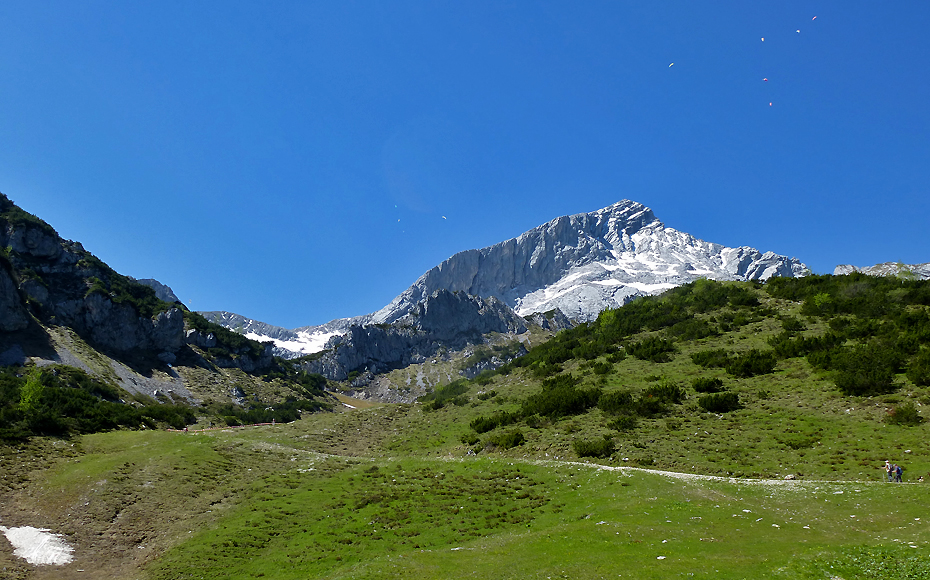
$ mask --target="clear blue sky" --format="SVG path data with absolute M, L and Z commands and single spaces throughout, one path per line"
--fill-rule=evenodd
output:
M 227 310 L 289 328 L 378 310 L 428 269 L 456 252 L 499 242 L 560 215 L 591 211 L 627 197 L 648 205 L 666 225 L 727 246 L 747 245 L 800 258 L 817 273 L 831 273 L 835 265 L 930 261 L 930 3 L 857 1 L 681 2 L 374 2 L 110 2 L 66 1 L 0 3 L 0 191 L 126 275 L 159 278 L 195 310 Z

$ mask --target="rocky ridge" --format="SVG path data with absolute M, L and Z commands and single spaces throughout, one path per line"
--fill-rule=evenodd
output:
M 930 263 L 916 264 L 905 264 L 898 262 L 888 262 L 861 268 L 851 265 L 837 265 L 834 271 L 834 275 L 845 275 L 855 272 L 859 272 L 870 275 L 881 276 L 903 276 L 921 280 L 930 279 Z
M 800 261 L 770 252 L 762 253 L 748 246 L 731 248 L 698 239 L 688 234 L 665 226 L 648 207 L 630 200 L 624 200 L 601 210 L 556 218 L 515 238 L 478 250 L 460 252 L 425 273 L 410 287 L 370 318 L 373 323 L 390 323 L 404 316 L 427 296 L 440 289 L 500 300 L 522 315 L 558 309 L 571 318 L 580 321 L 593 320 L 603 309 L 622 306 L 637 296 L 657 293 L 702 277 L 718 280 L 764 280 L 774 276 L 803 276 L 808 269 Z

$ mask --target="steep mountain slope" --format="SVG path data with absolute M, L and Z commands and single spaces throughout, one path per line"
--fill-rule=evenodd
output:
M 250 340 L 187 310 L 180 302 L 166 302 L 174 295 L 168 287 L 154 280 L 138 281 L 118 273 L 83 248 L 80 243 L 62 239 L 49 224 L 19 208 L 0 193 L 0 367 L 15 367 L 0 380 L 8 388 L 0 390 L 0 424 L 13 421 L 31 424 L 18 432 L 41 432 L 49 421 L 40 417 L 42 410 L 53 420 L 70 405 L 52 397 L 53 392 L 64 393 L 63 398 L 74 397 L 79 390 L 91 389 L 78 406 L 94 415 L 93 407 L 135 397 L 145 405 L 155 404 L 154 399 L 188 405 L 211 401 L 218 403 L 278 401 L 290 396 L 313 396 L 322 394 L 318 380 L 307 381 L 297 370 L 274 359 L 271 344 Z M 18 404 L 17 394 L 26 378 L 27 372 L 37 393 L 46 392 L 33 406 Z M 52 366 L 51 372 L 29 370 Z M 304 383 L 313 384 L 312 395 Z
M 621 306 L 636 296 L 657 293 L 702 277 L 720 280 L 765 280 L 773 276 L 802 276 L 807 268 L 796 259 L 747 247 L 731 248 L 698 239 L 686 233 L 665 227 L 648 207 L 634 201 L 624 200 L 601 210 L 557 218 L 517 237 L 483 249 L 460 252 L 427 272 L 387 306 L 373 314 L 372 323 L 389 323 L 405 315 L 419 302 L 437 290 L 461 291 L 486 298 L 496 297 L 522 315 L 559 309 L 571 318 L 581 321 L 593 320 L 604 308 Z

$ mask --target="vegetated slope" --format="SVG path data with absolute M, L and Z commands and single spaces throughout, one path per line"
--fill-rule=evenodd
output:
M 703 473 L 772 477 L 776 476 L 877 478 L 884 459 L 905 463 L 913 477 L 930 472 L 930 461 L 917 451 L 927 433 L 921 406 L 930 403 L 930 282 L 856 275 L 773 279 L 765 283 L 721 283 L 703 280 L 602 313 L 597 320 L 563 332 L 510 364 L 467 381 L 454 382 L 421 399 L 431 418 L 476 453 L 500 452 L 508 455 L 563 458 L 590 456 L 613 462 Z
M 761 284 L 700 281 L 601 315 L 598 320 L 561 334 L 500 369 L 438 388 L 422 402 L 309 415 L 288 425 L 201 433 L 112 432 L 79 438 L 82 453 L 44 462 L 1 500 L 3 525 L 37 525 L 65 532 L 75 544 L 75 565 L 107 578 L 437 578 L 612 577 L 629 574 L 641 578 L 866 578 L 895 573 L 906 578 L 926 578 L 930 532 L 923 509 L 924 486 L 882 484 L 884 458 L 904 465 L 906 483 L 930 470 L 922 454 L 928 426 L 919 419 L 928 394 L 922 368 L 928 345 L 928 283 L 856 275 L 814 277 Z M 867 394 L 846 394 L 856 356 L 863 353 L 893 365 L 890 384 L 882 374 L 849 384 Z M 721 481 L 671 477 L 621 469 L 631 465 L 737 477 Z M 767 483 L 737 476 L 783 477 L 789 473 L 799 480 Z M 574 462 L 600 462 L 604 470 Z
M 180 302 L 164 302 L 153 288 L 118 273 L 83 248 L 80 243 L 62 239 L 49 224 L 22 210 L 0 193 L 0 439 L 20 439 L 36 435 L 64 436 L 107 429 L 165 425 L 180 428 L 202 415 L 222 424 L 264 419 L 293 420 L 300 411 L 325 407 L 324 380 L 272 356 L 271 345 L 251 340 L 190 312 Z

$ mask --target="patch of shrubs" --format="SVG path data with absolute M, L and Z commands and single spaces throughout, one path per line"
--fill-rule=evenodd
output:
M 908 366 L 907 372 L 907 376 L 916 386 L 930 386 L 930 349 L 923 348 L 919 353 L 911 362 Z
M 629 415 L 623 415 L 625 416 L 620 416 L 608 424 L 608 427 L 620 431 L 629 431 L 635 429 L 638 425 L 639 421 L 637 417 Z
M 448 403 L 453 402 L 453 399 L 465 394 L 469 387 L 469 382 L 465 379 L 459 379 L 448 384 L 438 387 L 432 392 L 418 398 L 418 401 L 424 403 L 425 410 L 437 410 L 442 408 Z
M 645 338 L 638 342 L 627 345 L 626 351 L 633 356 L 642 360 L 646 360 L 657 363 L 667 362 L 671 359 L 670 355 L 676 350 L 674 345 L 671 341 L 658 337 L 654 336 Z
M 886 419 L 887 423 L 892 424 L 910 426 L 920 425 L 925 419 L 920 415 L 916 406 L 913 402 L 907 402 L 894 408 L 888 415 Z
M 504 426 L 512 424 L 519 421 L 522 417 L 519 413 L 513 412 L 500 411 L 489 417 L 480 416 L 471 421 L 470 427 L 478 433 L 484 433 L 492 430 L 500 426 Z
M 698 405 L 707 411 L 715 413 L 724 413 L 740 409 L 741 405 L 737 394 L 732 392 L 719 392 L 702 396 L 698 400 Z
M 692 380 L 692 385 L 695 390 L 700 393 L 717 393 L 724 390 L 723 381 L 719 378 L 699 377 Z
M 97 380 L 78 369 L 64 366 L 32 368 L 20 375 L 12 368 L 0 370 L 0 439 L 25 439 L 34 435 L 63 436 L 92 433 L 120 428 L 156 427 L 161 423 L 179 429 L 196 421 L 194 411 L 186 405 L 161 404 L 149 399 L 142 399 L 138 407 L 120 401 L 120 392 L 115 388 Z
M 714 349 L 712 350 L 706 350 L 693 353 L 691 356 L 693 362 L 698 365 L 706 368 L 719 367 L 725 367 L 729 359 L 729 355 L 727 351 L 723 349 Z
M 509 449 L 521 445 L 525 442 L 525 438 L 523 434 L 519 429 L 509 431 L 490 436 L 487 439 L 485 443 L 501 449 Z
M 580 389 L 576 385 L 579 380 L 570 375 L 561 375 L 544 380 L 540 391 L 528 397 L 524 402 L 521 409 L 524 416 L 536 414 L 543 416 L 557 417 L 581 414 L 597 404 L 601 394 L 601 390 L 597 388 Z
M 602 440 L 589 441 L 585 440 L 573 440 L 572 445 L 575 452 L 579 457 L 592 457 L 601 458 L 610 456 L 615 450 L 614 442 L 610 436 L 606 435 Z
M 761 351 L 754 349 L 753 349 L 737 355 L 727 361 L 726 368 L 727 373 L 739 377 L 750 377 L 773 372 L 777 362 L 775 355 L 772 351 Z

